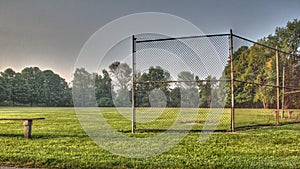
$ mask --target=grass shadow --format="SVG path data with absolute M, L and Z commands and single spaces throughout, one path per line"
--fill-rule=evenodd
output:
M 83 138 L 87 138 L 90 136 L 83 134 L 79 134 L 81 135 L 77 134 L 78 135 L 74 134 L 69 134 L 71 135 L 65 134 L 51 134 L 53 135 L 47 134 L 35 134 L 30 138 L 31 140 L 38 139 L 46 139 L 63 138 L 79 138 L 79 139 Z M 23 138 L 25 139 L 23 134 L 0 134 L 0 137 L 15 138 Z
M 244 126 L 240 126 L 235 128 L 235 131 L 242 131 L 253 130 L 263 128 L 270 127 L 283 126 L 293 124 L 300 124 L 300 121 L 295 121 L 297 122 L 282 122 L 278 125 L 274 124 L 257 124 Z
M 203 132 L 227 132 L 231 130 L 215 129 L 217 130 L 203 130 L 199 129 L 183 130 L 174 130 L 158 129 L 137 129 L 137 132 L 155 132 L 153 133 L 158 132 L 188 132 L 192 133 Z

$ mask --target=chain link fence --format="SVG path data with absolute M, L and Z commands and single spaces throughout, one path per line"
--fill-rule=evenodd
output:
M 203 130 L 214 131 L 232 131 L 256 126 L 281 124 L 295 122 L 299 122 L 300 96 L 300 67 L 298 63 L 298 57 L 280 49 L 280 43 L 278 48 L 269 46 L 266 42 L 262 40 L 255 42 L 231 33 L 229 34 L 222 34 L 174 38 L 156 34 L 142 34 L 133 36 L 131 40 L 132 46 L 128 45 L 128 39 L 123 41 L 108 53 L 103 61 L 106 65 L 110 65 L 107 72 L 102 76 L 112 80 L 106 85 L 111 86 L 111 96 L 113 104 L 121 115 L 126 118 L 126 129 L 137 130 L 156 130 L 161 131 L 170 130 L 199 131 Z M 127 52 L 124 59 L 124 52 L 125 48 Z M 131 46 L 132 50 L 128 50 Z
M 232 34 L 222 34 L 186 37 L 172 38 L 156 34 L 144 34 L 135 36 L 133 41 L 134 45 L 134 57 L 132 62 L 134 69 L 133 95 L 134 103 L 133 130 L 169 130 L 176 122 L 176 129 L 203 130 L 220 130 L 225 131 L 263 125 L 272 125 L 299 121 L 298 101 L 300 96 L 298 73 L 297 61 L 295 56 L 263 43 L 258 43 L 231 33 Z
M 225 67 L 228 65 L 229 43 L 228 35 L 215 35 L 177 38 L 171 38 L 155 34 L 136 35 L 135 64 L 135 88 L 136 128 L 140 130 L 169 130 L 175 122 L 177 125 L 176 129 L 181 130 L 187 129 L 192 130 L 201 130 L 205 129 L 212 130 L 230 130 L 231 118 L 229 109 L 225 109 L 226 105 L 226 90 L 230 80 L 226 79 Z
M 295 55 L 282 51 L 278 48 L 269 46 L 262 40 L 257 43 L 248 39 L 233 34 L 233 45 L 234 51 L 233 55 L 234 73 L 235 117 L 235 128 L 244 128 L 248 126 L 272 125 L 293 122 L 297 122 L 298 120 L 299 111 L 297 111 L 299 103 L 299 81 L 296 76 L 300 70 L 296 67 L 297 61 Z

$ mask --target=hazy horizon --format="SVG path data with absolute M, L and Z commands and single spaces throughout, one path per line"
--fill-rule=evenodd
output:
M 71 82 L 75 64 L 80 51 L 85 43 L 93 33 L 106 24 L 120 17 L 134 13 L 145 12 L 155 12 L 168 13 L 180 17 L 189 21 L 202 30 L 204 34 L 227 33 L 232 29 L 234 33 L 255 41 L 259 39 L 274 33 L 276 27 L 284 27 L 288 21 L 295 19 L 300 19 L 300 1 L 296 0 L 282 1 L 283 0 L 243 1 L 229 0 L 225 1 L 213 0 L 207 1 L 187 0 L 189 1 L 171 0 L 160 1 L 158 0 L 149 1 L 131 0 L 118 1 L 106 0 L 88 0 L 84 1 L 76 0 L 55 1 L 39 0 L 40 1 L 32 0 L 0 0 L 0 71 L 4 71 L 7 67 L 19 72 L 26 67 L 38 67 L 42 70 L 50 69 L 68 81 Z

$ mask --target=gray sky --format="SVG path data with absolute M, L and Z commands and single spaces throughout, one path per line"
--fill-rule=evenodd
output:
M 236 35 L 237 34 L 256 40 L 273 33 L 277 26 L 281 27 L 285 26 L 288 21 L 295 19 L 300 19 L 300 0 L 294 0 L 206 0 L 112 0 L 0 0 L 0 72 L 10 67 L 17 71 L 21 71 L 24 67 L 31 66 L 39 66 L 42 70 L 51 69 L 69 81 L 71 80 L 75 62 L 78 55 L 86 40 L 96 31 L 101 27 L 113 20 L 123 16 L 139 12 L 160 12 L 172 14 L 185 19 L 191 22 L 201 29 L 205 34 L 222 33 L 228 33 L 231 27 Z

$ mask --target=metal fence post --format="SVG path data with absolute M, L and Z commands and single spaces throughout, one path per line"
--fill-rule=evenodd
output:
M 285 98 L 285 66 L 283 66 L 283 70 L 282 81 L 282 110 L 281 117 L 283 120 L 284 116 L 284 110 L 285 112 L 284 108 L 284 104 L 285 100 L 284 102 Z
M 235 121 L 234 115 L 235 117 L 235 111 L 234 106 L 235 108 L 234 97 L 234 73 L 233 56 L 233 36 L 232 29 L 230 29 L 229 49 L 230 63 L 230 73 L 231 71 L 230 78 L 231 76 L 230 80 L 230 84 L 231 100 L 231 131 L 234 132 L 235 128 L 234 119 Z
M 135 103 L 135 77 L 136 73 L 135 71 L 136 63 L 135 59 L 136 61 L 136 39 L 134 35 L 132 37 L 132 133 L 134 133 L 136 128 L 136 120 Z
M 279 81 L 279 62 L 278 49 L 276 45 L 276 75 L 277 73 L 276 82 L 277 89 L 276 96 L 277 105 L 276 108 L 277 108 L 275 116 L 276 116 L 276 125 L 279 125 L 279 110 L 280 102 L 279 98 L 280 96 Z

